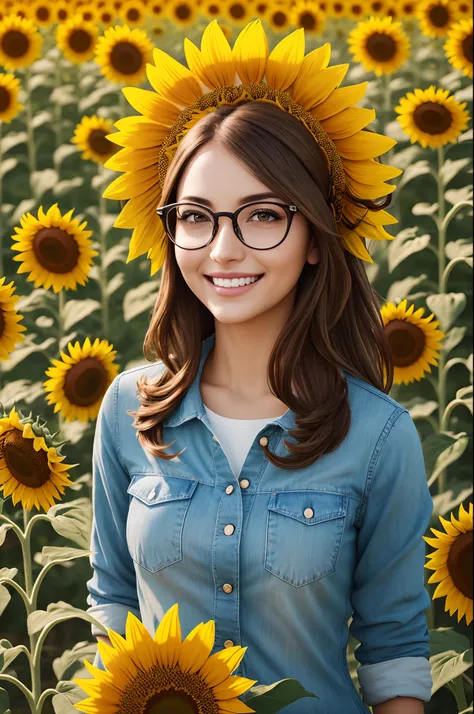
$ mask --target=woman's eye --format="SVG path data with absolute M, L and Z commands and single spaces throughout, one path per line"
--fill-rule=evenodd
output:
M 250 217 L 257 216 L 262 216 L 266 217 L 275 218 L 279 221 L 279 215 L 269 211 L 257 211 Z M 270 222 L 266 220 L 262 221 L 257 221 L 260 222 Z

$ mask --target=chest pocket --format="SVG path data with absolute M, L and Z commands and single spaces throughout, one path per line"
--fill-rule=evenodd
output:
M 147 570 L 154 573 L 182 559 L 182 539 L 183 527 L 192 496 L 198 484 L 198 481 L 168 475 L 163 474 L 138 474 L 133 477 L 127 491 L 132 496 L 129 507 L 126 530 L 128 549 L 133 560 Z
M 264 566 L 266 570 L 295 587 L 299 587 L 320 579 L 334 572 L 341 544 L 349 496 L 324 491 L 302 490 L 272 493 L 268 505 Z

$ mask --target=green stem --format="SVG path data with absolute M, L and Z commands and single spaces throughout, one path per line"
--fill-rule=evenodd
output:
M 100 251 L 100 280 L 103 323 L 103 334 L 104 338 L 108 338 L 109 332 L 109 307 L 107 291 L 107 271 L 106 260 L 107 246 L 106 235 L 103 226 L 103 219 L 107 212 L 106 201 L 103 197 L 103 187 L 102 183 L 103 171 L 103 166 L 98 163 L 99 193 L 99 234 L 101 250 Z
M 58 149 L 61 144 L 61 132 L 62 114 L 62 110 L 61 106 L 57 100 L 56 100 L 54 104 L 55 130 L 55 134 L 56 142 L 55 146 L 56 150 Z M 61 55 L 59 54 L 56 60 L 55 67 L 55 84 L 56 94 L 57 94 L 62 84 L 61 61 Z
M 32 175 L 36 170 L 36 152 L 34 136 L 34 131 L 32 123 L 33 118 L 32 115 L 32 105 L 30 81 L 31 75 L 31 70 L 28 66 L 25 71 L 26 112 L 27 118 L 27 133 L 28 159 L 30 178 L 31 197 L 36 198 L 31 181 Z
M 35 704 L 34 699 L 30 690 L 17 679 L 11 675 L 5 674 L 0 674 L 0 681 L 4 681 L 12 684 L 18 687 L 28 701 L 32 714 L 36 714 L 36 708 Z
M 439 292 L 445 293 L 444 275 L 446 266 L 445 244 L 446 240 L 445 212 L 444 181 L 442 170 L 444 162 L 444 155 L 443 146 L 440 146 L 437 151 L 438 162 L 437 171 L 438 215 L 438 270 Z M 437 372 L 438 376 L 438 414 L 439 432 L 443 432 L 444 422 L 444 414 L 447 403 L 446 392 L 447 373 L 445 369 L 446 355 L 442 350 L 439 355 L 439 359 Z M 442 470 L 439 476 L 438 483 L 438 494 L 443 493 L 446 489 L 447 473 L 446 468 Z
M 30 601 L 27 607 L 27 618 L 36 609 L 34 604 L 31 600 L 31 596 L 33 589 L 33 575 L 31 551 L 31 537 L 32 529 L 30 521 L 32 521 L 31 512 L 24 508 L 23 509 L 24 530 L 22 548 L 25 584 L 25 591 Z M 39 667 L 35 666 L 35 649 L 38 637 L 37 633 L 29 634 L 31 659 L 30 660 L 30 667 L 32 688 L 31 692 L 34 704 L 32 711 L 36 713 L 36 705 L 41 693 L 41 684 L 40 671 Z
M 461 677 L 457 677 L 453 680 L 451 680 L 451 690 L 456 700 L 457 707 L 459 713 L 467 709 L 467 705 L 466 696 L 464 690 L 462 679 Z
M 56 689 L 53 689 L 49 688 L 43 691 L 37 704 L 37 714 L 41 714 L 43 705 L 46 700 L 48 696 L 53 696 L 58 693 Z
M 58 329 L 58 335 L 57 339 L 58 345 L 58 355 L 61 351 L 61 342 L 65 332 L 64 327 L 64 316 L 65 300 L 64 289 L 60 289 L 58 295 L 58 317 L 57 321 Z M 58 424 L 57 429 L 60 433 L 62 430 L 62 424 L 61 409 L 57 413 L 57 422 Z

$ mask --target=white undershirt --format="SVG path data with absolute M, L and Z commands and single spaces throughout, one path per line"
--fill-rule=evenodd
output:
M 257 433 L 262 429 L 265 424 L 272 421 L 278 417 L 272 417 L 256 419 L 237 419 L 225 417 L 214 412 L 204 405 L 208 418 L 214 433 L 225 453 L 228 459 L 235 477 L 238 478 L 248 453 Z

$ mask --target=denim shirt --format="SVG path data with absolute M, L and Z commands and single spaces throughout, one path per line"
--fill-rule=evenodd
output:
M 216 621 L 214 652 L 236 644 L 249 648 L 233 674 L 251 678 L 264 685 L 292 676 L 320 699 L 302 699 L 284 709 L 289 714 L 355 714 L 399 695 L 430 701 L 432 684 L 426 611 L 431 599 L 424 585 L 425 535 L 433 509 L 419 436 L 409 412 L 388 395 L 345 371 L 352 422 L 343 443 L 308 466 L 290 471 L 273 466 L 265 457 L 262 444 L 280 456 L 290 455 L 282 440 L 297 443 L 287 432 L 295 426 L 295 413 L 290 410 L 265 424 L 254 439 L 237 479 L 223 449 L 211 429 L 199 389 L 203 366 L 216 338 L 212 335 L 203 341 L 198 375 L 172 414 L 162 424 L 167 454 L 185 451 L 170 461 L 154 458 L 140 446 L 128 410 L 137 410 L 136 380 L 143 374 L 150 378 L 164 371 L 162 362 L 131 368 L 116 376 L 104 396 L 98 415 L 93 450 L 93 496 L 94 516 L 91 542 L 93 577 L 87 582 L 89 611 L 101 624 L 124 635 L 127 611 L 135 613 L 153 636 L 165 612 L 177 601 L 183 637 L 200 622 Z M 359 642 L 355 651 L 361 695 L 353 685 L 346 659 L 348 632 Z M 98 652 L 93 664 L 104 668 Z M 92 635 L 104 634 L 92 625 Z

